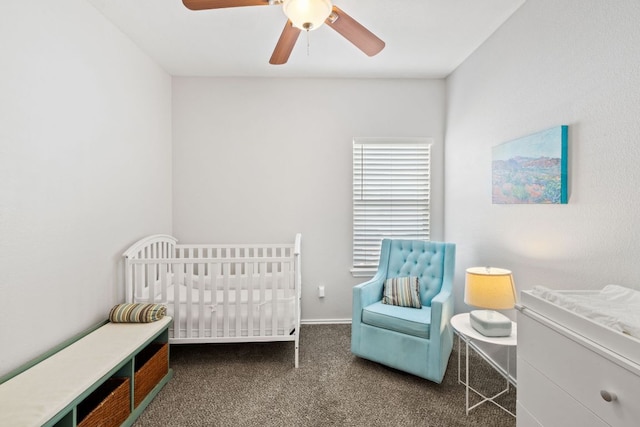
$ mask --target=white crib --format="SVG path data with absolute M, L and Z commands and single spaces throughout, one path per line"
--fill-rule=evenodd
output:
M 168 235 L 155 235 L 144 238 L 134 244 L 124 253 L 126 296 L 127 302 L 146 303 L 161 303 L 167 305 L 167 314 L 175 320 L 169 331 L 169 342 L 173 344 L 194 343 L 221 343 L 275 341 L 295 341 L 295 367 L 298 367 L 301 287 L 300 252 L 301 235 L 297 234 L 293 244 L 199 244 L 189 245 L 177 244 L 177 239 Z

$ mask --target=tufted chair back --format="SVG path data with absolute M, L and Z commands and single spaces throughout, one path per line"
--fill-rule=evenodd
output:
M 383 239 L 380 264 L 386 262 L 382 258 L 388 250 L 388 258 L 386 259 L 387 271 L 386 278 L 405 277 L 411 276 L 418 277 L 419 281 L 422 305 L 429 307 L 434 296 L 440 292 L 443 283 L 444 265 L 444 257 L 445 243 L 416 240 L 397 240 Z

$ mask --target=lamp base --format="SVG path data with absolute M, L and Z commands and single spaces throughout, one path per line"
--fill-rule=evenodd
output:
M 485 336 L 490 337 L 503 337 L 510 336 L 512 328 L 512 323 L 510 319 L 497 311 L 491 310 L 475 310 L 470 312 L 470 324 L 476 331 Z

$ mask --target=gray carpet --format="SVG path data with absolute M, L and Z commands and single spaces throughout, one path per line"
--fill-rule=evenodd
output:
M 515 418 L 490 403 L 483 404 L 465 415 L 465 387 L 457 382 L 457 348 L 454 348 L 443 383 L 438 384 L 353 356 L 350 352 L 350 325 L 302 325 L 301 332 L 299 369 L 294 368 L 293 343 L 263 343 L 171 346 L 170 357 L 175 376 L 156 397 L 134 425 L 138 427 L 151 426 L 262 426 L 426 426 L 430 427 L 475 426 L 515 426 Z M 471 357 L 471 384 L 483 391 L 494 393 L 504 388 L 504 380 L 478 357 Z M 516 391 L 512 391 L 498 400 L 514 413 Z

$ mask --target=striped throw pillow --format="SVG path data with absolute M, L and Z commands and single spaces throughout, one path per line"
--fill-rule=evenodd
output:
M 109 313 L 109 320 L 114 323 L 146 323 L 156 321 L 162 319 L 166 313 L 166 306 L 159 304 L 128 303 L 126 304 L 119 304 L 114 306 Z
M 398 277 L 387 279 L 384 284 L 384 290 L 382 302 L 383 304 L 387 304 L 406 307 L 419 308 L 422 306 L 420 298 L 419 285 L 418 277 Z

